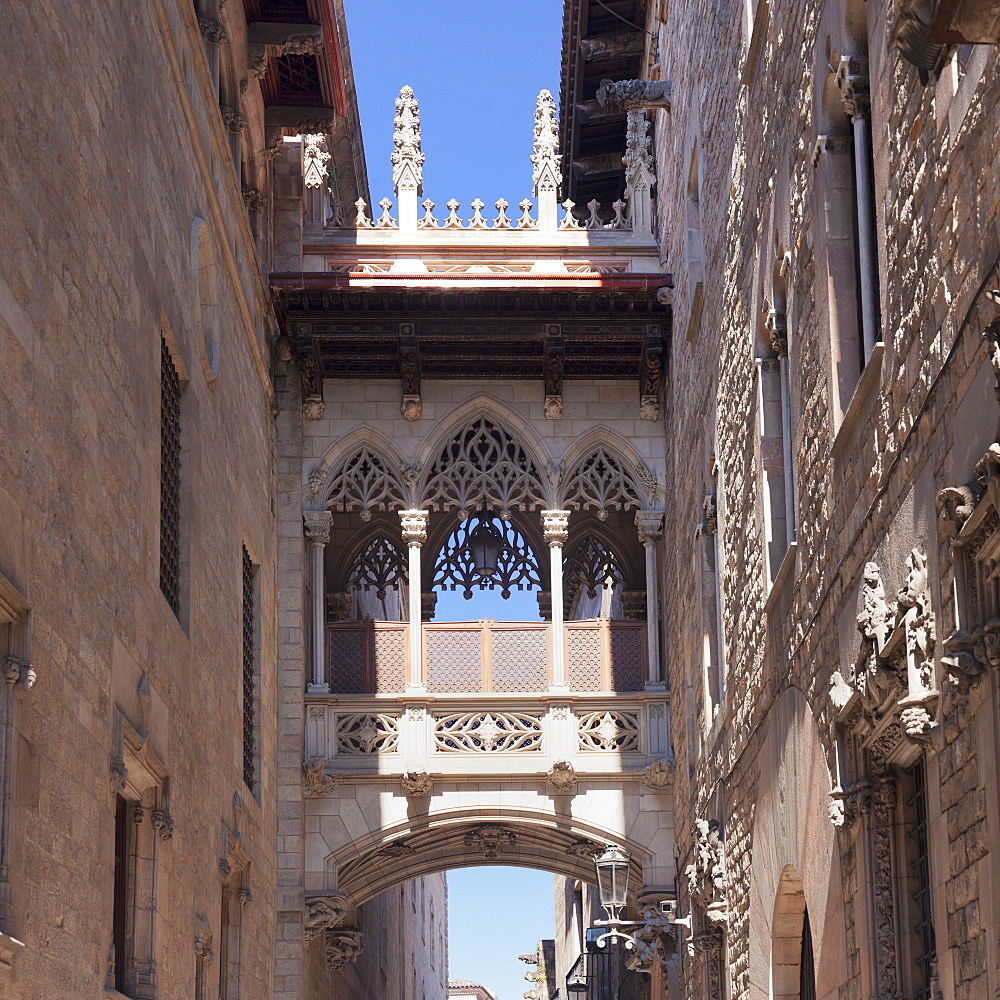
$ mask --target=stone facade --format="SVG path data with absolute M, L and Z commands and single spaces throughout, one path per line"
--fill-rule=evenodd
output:
M 700 3 L 675 0 L 650 7 L 654 72 L 671 81 L 671 110 L 656 113 L 657 214 L 663 258 L 674 275 L 673 336 L 667 404 L 671 503 L 665 528 L 674 552 L 665 569 L 669 670 L 674 703 L 677 838 L 687 867 L 700 849 L 697 821 L 718 820 L 724 848 L 724 919 L 717 924 L 694 883 L 682 887 L 680 913 L 693 912 L 694 936 L 683 965 L 684 995 L 750 997 L 797 994 L 804 913 L 809 915 L 818 997 L 895 996 L 985 997 L 999 987 L 995 853 L 1000 845 L 996 792 L 996 677 L 988 667 L 956 669 L 947 653 L 973 647 L 948 637 L 987 625 L 990 579 L 976 555 L 989 549 L 991 525 L 972 538 L 955 534 L 975 506 L 989 476 L 998 415 L 988 327 L 996 317 L 998 176 L 989 147 L 997 119 L 996 52 L 990 45 L 946 47 L 928 85 L 893 45 L 899 4 L 734 1 L 707 18 Z M 784 382 L 784 427 L 769 429 L 771 370 Z M 870 131 L 873 217 L 858 220 Z M 966 510 L 949 520 L 963 496 L 939 492 L 975 480 Z M 706 547 L 706 495 L 715 515 Z M 874 237 L 874 256 L 864 248 L 867 225 Z M 711 971 L 720 954 L 724 982 Z M 917 575 L 927 583 L 914 599 Z

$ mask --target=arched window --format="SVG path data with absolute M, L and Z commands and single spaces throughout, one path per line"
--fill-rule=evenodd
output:
M 503 428 L 485 416 L 481 416 L 470 423 L 445 446 L 431 468 L 424 493 L 425 501 L 433 510 L 458 510 L 463 518 L 476 511 L 495 510 L 506 520 L 514 510 L 522 511 L 539 509 L 545 506 L 538 469 L 525 449 Z
M 564 503 L 567 508 L 575 510 L 595 509 L 599 520 L 606 520 L 610 510 L 620 511 L 640 508 L 642 504 L 634 481 L 619 459 L 602 446 L 577 465 L 567 480 Z
M 350 599 L 349 619 L 356 620 L 404 621 L 407 617 L 406 602 L 407 560 L 400 541 L 380 531 L 371 537 L 354 558 L 345 583 L 345 590 Z
M 581 620 L 593 618 L 623 619 L 622 594 L 626 581 L 619 557 L 599 535 L 589 532 L 571 544 L 566 553 L 563 574 L 564 578 L 565 614 L 568 620 Z
M 466 600 L 471 599 L 475 590 L 498 591 L 505 601 L 515 591 L 535 591 L 541 589 L 539 566 L 535 554 L 524 537 L 511 522 L 487 515 L 465 518 L 444 542 L 435 562 L 431 587 L 436 590 L 460 590 Z
M 359 512 L 362 520 L 371 520 L 372 512 L 406 508 L 400 481 L 389 470 L 388 464 L 376 453 L 365 446 L 341 463 L 331 478 L 327 507 L 334 512 Z

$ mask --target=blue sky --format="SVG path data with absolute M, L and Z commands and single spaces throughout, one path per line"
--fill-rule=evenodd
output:
M 424 155 L 424 196 L 436 202 L 435 216 L 444 217 L 443 205 L 454 196 L 461 204 L 460 217 L 469 218 L 468 205 L 479 196 L 490 210 L 501 196 L 513 206 L 531 194 L 531 155 L 535 101 L 539 90 L 550 89 L 558 102 L 562 0 L 506 0 L 501 4 L 480 0 L 345 0 L 372 201 L 392 196 L 391 162 L 394 102 L 402 85 L 412 86 L 420 103 Z M 449 872 L 449 937 L 451 976 L 480 981 L 495 991 L 501 1000 L 518 1000 L 531 985 L 522 978 L 529 969 L 516 958 L 553 933 L 552 875 L 525 869 L 487 867 Z M 511 604 L 494 599 L 465 601 L 456 593 L 458 604 L 439 620 L 491 617 L 505 619 L 538 618 L 534 595 L 513 595 Z
M 535 99 L 540 89 L 549 89 L 558 101 L 562 0 L 506 0 L 502 4 L 480 0 L 434 0 L 404 3 L 399 0 L 344 0 L 363 131 L 372 203 L 392 194 L 391 163 L 394 101 L 402 85 L 411 85 L 420 104 L 424 155 L 424 195 L 436 203 L 435 215 L 441 219 L 443 205 L 454 196 L 462 205 L 461 218 L 472 200 L 479 196 L 490 209 L 501 195 L 513 206 L 531 194 L 531 155 Z

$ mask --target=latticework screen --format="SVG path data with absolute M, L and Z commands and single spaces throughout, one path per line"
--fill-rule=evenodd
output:
M 180 469 L 181 455 L 180 388 L 179 376 L 166 340 L 161 337 L 161 342 L 160 507 L 160 588 L 176 616 L 180 610 L 180 496 L 181 486 Z
M 426 634 L 426 666 L 428 691 L 436 693 L 459 692 L 479 692 L 482 686 L 481 642 L 480 631 L 438 630 L 428 630 Z
M 255 687 L 254 667 L 255 663 L 254 647 L 255 633 L 254 598 L 254 566 L 245 545 L 242 550 L 242 657 L 243 733 L 243 772 L 245 783 L 252 789 L 255 781 L 255 749 L 256 727 Z
M 548 688 L 547 665 L 547 634 L 545 629 L 494 629 L 491 634 L 492 648 L 492 688 L 494 692 L 543 692 Z
M 406 630 L 401 629 L 376 629 L 373 634 L 374 654 L 374 693 L 402 693 L 405 685 Z
M 568 680 L 572 690 L 582 692 L 595 692 L 601 690 L 601 652 L 602 638 L 601 631 L 596 628 L 583 628 L 568 626 L 567 631 L 566 651 Z
M 616 692 L 629 692 L 642 690 L 644 686 L 644 674 L 643 651 L 645 643 L 645 634 L 642 628 L 612 628 L 610 632 L 610 645 L 611 661 L 610 665 L 611 689 Z
M 360 628 L 351 628 L 345 629 L 329 628 L 329 642 L 330 684 L 333 693 L 342 694 L 365 694 L 364 673 L 365 632 Z

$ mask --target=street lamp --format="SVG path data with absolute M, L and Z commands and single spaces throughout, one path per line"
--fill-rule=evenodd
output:
M 627 904 L 627 891 L 629 878 L 630 858 L 616 845 L 609 845 L 602 855 L 595 860 L 601 905 L 612 923 L 620 922 L 622 913 Z
M 472 559 L 474 572 L 478 577 L 489 578 L 494 577 L 497 571 L 500 551 L 503 543 L 503 537 L 494 525 L 484 520 L 480 520 L 469 536 L 468 543 Z
M 652 912 L 644 913 L 645 919 L 638 921 L 627 921 L 622 919 L 622 914 L 626 907 L 630 862 L 629 856 L 618 846 L 609 844 L 603 854 L 594 860 L 601 904 L 609 919 L 596 921 L 597 925 L 610 928 L 595 941 L 597 947 L 605 947 L 606 943 L 615 939 L 622 939 L 626 949 L 636 952 L 642 962 L 653 960 L 664 966 L 668 963 L 661 953 L 657 938 L 675 924 L 689 927 L 690 917 L 680 920 L 674 918 L 672 909 L 663 916 L 656 916 Z M 623 928 L 637 928 L 637 933 L 628 932 Z

